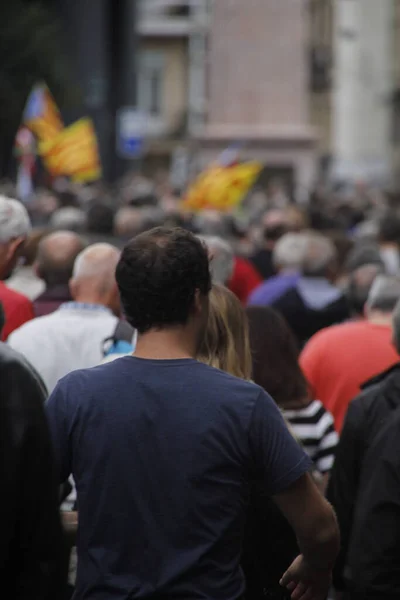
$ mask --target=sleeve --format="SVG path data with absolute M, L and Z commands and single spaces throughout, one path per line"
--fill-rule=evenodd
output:
M 319 472 L 323 474 L 328 473 L 332 469 L 334 462 L 336 449 L 339 441 L 339 437 L 334 427 L 334 421 L 332 416 L 329 412 L 325 411 L 318 425 L 319 433 L 319 439 L 320 439 L 316 453 L 314 457 L 314 462 Z
M 363 424 L 364 420 L 363 413 L 357 399 L 350 404 L 336 452 L 336 456 L 327 491 L 327 497 L 333 506 L 336 512 L 341 533 L 341 547 L 334 571 L 334 587 L 339 590 L 344 589 L 343 573 L 348 549 L 359 482 L 359 477 L 363 448 L 363 439 L 362 435 L 364 428 Z
M 19 488 L 17 497 L 18 507 L 15 511 L 17 516 L 13 562 L 18 568 L 18 578 L 14 597 L 18 600 L 49 600 L 61 597 L 67 577 L 68 557 L 61 526 L 58 502 L 58 486 L 56 481 L 54 463 L 50 437 L 43 406 L 44 398 L 42 390 L 32 374 L 21 364 L 15 373 L 14 394 L 21 394 L 20 406 L 24 413 L 24 434 L 20 440 L 19 465 L 22 476 L 18 478 Z
M 274 495 L 283 491 L 296 481 L 312 467 L 312 462 L 291 434 L 280 412 L 272 398 L 263 391 L 261 391 L 254 408 L 249 430 L 249 440 L 257 477 L 263 482 L 266 492 L 270 495 Z
M 67 394 L 65 388 L 66 384 L 65 380 L 61 380 L 57 385 L 47 402 L 45 407 L 56 461 L 56 465 L 60 483 L 64 483 L 70 477 L 72 464 L 70 441 L 68 418 L 67 403 L 66 398 Z
M 22 302 L 15 307 L 11 314 L 7 316 L 3 329 L 1 333 L 1 338 L 4 342 L 12 332 L 20 327 L 25 323 L 29 321 L 34 318 L 34 313 L 33 306 L 32 302 L 27 299 L 26 298 L 26 302 Z

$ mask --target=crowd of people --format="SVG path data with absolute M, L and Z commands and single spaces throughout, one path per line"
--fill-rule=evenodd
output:
M 317 190 L 306 207 L 292 205 L 282 193 L 255 193 L 234 216 L 211 211 L 189 214 L 166 184 L 131 178 L 116 192 L 98 187 L 40 191 L 27 206 L 6 195 L 0 196 L 0 287 L 1 321 L 0 371 L 3 384 L 0 405 L 2 501 L 6 522 L 0 545 L 0 568 L 9 598 L 98 600 L 169 599 L 252 600 L 288 598 L 295 600 L 397 600 L 400 595 L 400 475 L 397 441 L 400 428 L 400 216 L 395 197 L 358 189 L 352 197 Z

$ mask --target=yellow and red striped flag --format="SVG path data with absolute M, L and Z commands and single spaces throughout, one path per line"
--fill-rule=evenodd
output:
M 46 142 L 51 140 L 63 130 L 64 125 L 61 118 L 59 110 L 47 86 L 43 82 L 34 86 L 27 100 L 23 116 L 23 124 L 30 129 L 41 142 Z
M 40 143 L 38 149 L 46 167 L 52 176 L 70 176 L 75 182 L 88 182 L 96 180 L 100 178 L 102 174 L 96 135 L 92 122 L 89 118 L 82 118 L 66 128 L 51 141 L 44 142 Z
M 221 166 L 217 164 L 211 166 L 200 174 L 189 188 L 183 200 L 183 208 L 193 211 L 198 211 L 206 209 L 211 209 L 223 212 L 231 211 L 239 205 L 251 188 L 262 169 L 262 164 L 258 162 L 246 162 L 229 166 Z

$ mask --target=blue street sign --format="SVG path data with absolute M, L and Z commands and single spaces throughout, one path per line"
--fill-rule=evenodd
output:
M 133 159 L 140 158 L 143 153 L 144 146 L 145 114 L 132 107 L 122 107 L 117 114 L 117 126 L 116 130 L 117 134 L 117 152 L 122 158 Z

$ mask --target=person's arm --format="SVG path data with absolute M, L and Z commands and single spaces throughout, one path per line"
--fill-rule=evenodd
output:
M 322 496 L 309 474 L 305 474 L 285 490 L 274 496 L 274 500 L 295 531 L 302 556 L 297 559 L 283 577 L 283 585 L 288 586 L 292 583 L 306 585 L 317 590 L 319 585 L 329 586 L 330 574 L 339 550 L 339 531 L 336 518 L 333 510 L 329 503 Z
M 265 394 L 260 396 L 254 410 L 250 430 L 250 443 L 256 467 L 256 475 L 262 478 L 267 492 L 271 495 L 290 523 L 299 539 L 300 549 L 305 554 L 296 560 L 283 577 L 282 582 L 293 594 L 294 599 L 303 598 L 303 593 L 308 593 L 307 600 L 323 600 L 330 586 L 331 570 L 339 548 L 339 532 L 333 510 L 320 493 L 308 472 L 312 463 L 290 433 L 281 415 L 271 399 Z
M 364 425 L 364 413 L 359 399 L 355 399 L 349 406 L 344 425 L 336 451 L 336 455 L 327 490 L 327 498 L 332 504 L 336 512 L 341 533 L 341 549 L 334 568 L 333 579 L 335 589 L 344 590 L 343 574 L 348 550 L 359 483 L 359 479 L 364 445 L 363 435 Z

